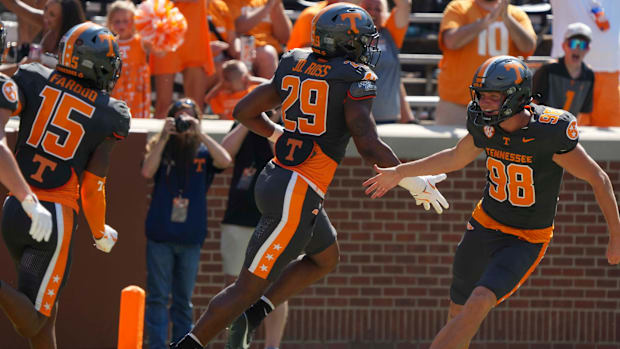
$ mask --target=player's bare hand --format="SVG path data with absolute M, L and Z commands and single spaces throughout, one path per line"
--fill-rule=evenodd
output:
M 612 235 L 609 240 L 607 250 L 606 256 L 608 260 L 609 264 L 614 265 L 620 263 L 620 236 L 614 235 Z
M 397 185 L 403 178 L 396 170 L 396 167 L 382 168 L 378 167 L 376 164 L 372 166 L 378 174 L 374 176 L 363 182 L 363 186 L 367 187 L 365 193 L 371 197 L 372 199 L 379 198 L 385 195 L 385 193 Z
M 45 241 L 49 241 L 52 231 L 53 226 L 51 213 L 44 207 L 43 207 L 34 194 L 29 194 L 21 203 L 22 207 L 26 213 L 31 219 L 31 224 L 29 233 L 34 240 L 38 242 Z

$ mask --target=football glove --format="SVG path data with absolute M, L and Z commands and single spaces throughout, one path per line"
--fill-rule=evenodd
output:
M 435 184 L 442 181 L 448 177 L 443 173 L 438 175 L 420 176 L 419 179 L 423 180 L 425 187 L 420 191 L 416 191 L 410 190 L 411 195 L 416 199 L 416 205 L 423 205 L 424 209 L 428 211 L 432 205 L 436 212 L 439 214 L 443 213 L 442 205 L 444 209 L 449 209 L 449 204 L 436 187 Z
M 118 235 L 117 231 L 113 228 L 108 225 L 105 225 L 105 229 L 103 233 L 103 237 L 99 238 L 100 239 L 95 239 L 95 247 L 100 250 L 108 254 L 114 246 L 117 241 Z
M 34 194 L 29 194 L 21 203 L 22 207 L 26 213 L 31 219 L 31 224 L 29 232 L 30 236 L 37 242 L 45 241 L 49 241 L 52 231 L 52 215 L 38 200 Z

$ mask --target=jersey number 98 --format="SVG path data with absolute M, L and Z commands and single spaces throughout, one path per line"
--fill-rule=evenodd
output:
M 500 202 L 507 200 L 514 206 L 521 207 L 527 207 L 532 206 L 535 202 L 535 191 L 533 179 L 533 170 L 530 166 L 511 163 L 507 166 L 500 161 L 489 157 L 487 160 L 487 168 L 489 172 L 489 177 L 491 184 L 489 187 L 489 195 L 494 199 Z

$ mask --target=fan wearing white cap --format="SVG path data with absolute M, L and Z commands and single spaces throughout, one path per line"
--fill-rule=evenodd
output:
M 549 0 L 552 7 L 553 17 L 552 26 L 553 44 L 551 56 L 558 58 L 564 54 L 563 46 L 565 41 L 565 36 L 571 24 L 579 22 L 589 27 L 591 40 L 588 46 L 589 52 L 585 57 L 584 62 L 594 71 L 595 79 L 592 96 L 592 110 L 590 120 L 583 118 L 579 123 L 585 126 L 610 127 L 620 127 L 620 90 L 619 86 L 620 72 L 620 0 Z M 601 14 L 606 19 L 601 22 Z
M 536 71 L 533 80 L 533 92 L 540 95 L 536 97 L 538 103 L 560 109 L 566 110 L 578 117 L 578 123 L 586 125 L 590 124 L 593 101 L 594 71 L 584 62 L 584 58 L 588 54 L 592 37 L 592 30 L 585 24 L 578 22 L 569 25 L 565 32 L 562 47 L 564 54 L 557 62 L 545 64 Z

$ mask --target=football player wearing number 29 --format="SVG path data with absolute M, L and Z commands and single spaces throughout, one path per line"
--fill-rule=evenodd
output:
M 609 177 L 578 143 L 579 134 L 575 117 L 568 112 L 531 103 L 532 74 L 521 60 L 510 56 L 498 56 L 489 59 L 478 68 L 470 88 L 472 100 L 468 106 L 467 125 L 468 133 L 455 147 L 438 152 L 425 158 L 388 168 L 374 167 L 378 174 L 364 182 L 367 194 L 374 198 L 381 197 L 404 177 L 460 170 L 479 156 L 482 151 L 486 151 L 487 182 L 482 199 L 474 210 L 463 238 L 457 248 L 453 266 L 453 278 L 450 291 L 451 300 L 448 321 L 432 342 L 431 349 L 466 348 L 490 310 L 513 294 L 533 271 L 543 257 L 552 236 L 553 224 L 561 181 L 564 170 L 590 184 L 608 225 L 610 235 L 607 250 L 607 260 L 612 265 L 620 263 L 620 222 L 617 204 Z
M 117 240 L 117 232 L 105 223 L 105 184 L 111 152 L 116 142 L 127 135 L 131 116 L 125 103 L 110 97 L 109 93 L 120 75 L 121 67 L 118 45 L 114 36 L 109 30 L 89 21 L 70 28 L 59 43 L 59 62 L 54 70 L 35 63 L 22 65 L 13 77 L 18 108 L 13 112 L 21 118 L 16 147 L 16 159 L 22 174 L 43 205 L 52 215 L 52 229 L 48 239 L 38 240 L 28 234 L 29 218 L 15 197 L 9 197 L 3 207 L 1 228 L 3 237 L 16 267 L 18 278 L 18 290 L 5 283 L 0 283 L 0 306 L 11 321 L 17 332 L 28 340 L 31 348 L 56 348 L 55 327 L 59 294 L 66 282 L 71 259 L 72 236 L 76 228 L 76 216 L 79 208 L 77 200 L 81 196 L 81 205 L 95 241 L 95 247 L 104 252 L 109 253 Z M 0 97 L 0 102 L 8 95 L 4 92 Z
M 376 76 L 369 67 L 375 63 L 379 52 L 376 47 L 378 33 L 370 15 L 358 6 L 341 3 L 327 6 L 314 17 L 312 28 L 312 51 L 296 49 L 284 54 L 272 80 L 256 88 L 236 105 L 233 116 L 251 130 L 275 143 L 275 157 L 263 169 L 256 182 L 255 193 L 256 204 L 262 216 L 248 245 L 244 267 L 236 281 L 214 297 L 193 330 L 172 348 L 202 348 L 232 321 L 227 348 L 249 348 L 252 333 L 268 313 L 287 299 L 321 278 L 335 268 L 339 259 L 339 249 L 336 239 L 336 233 L 323 208 L 323 199 L 351 136 L 362 157 L 367 161 L 393 167 L 400 163 L 391 149 L 380 140 L 370 112 L 376 92 Z M 444 174 L 436 176 L 406 178 L 400 184 L 428 209 L 432 206 L 440 213 L 449 206 L 434 184 L 445 178 Z M 262 112 L 272 109 L 282 104 L 284 128 L 275 124 Z

